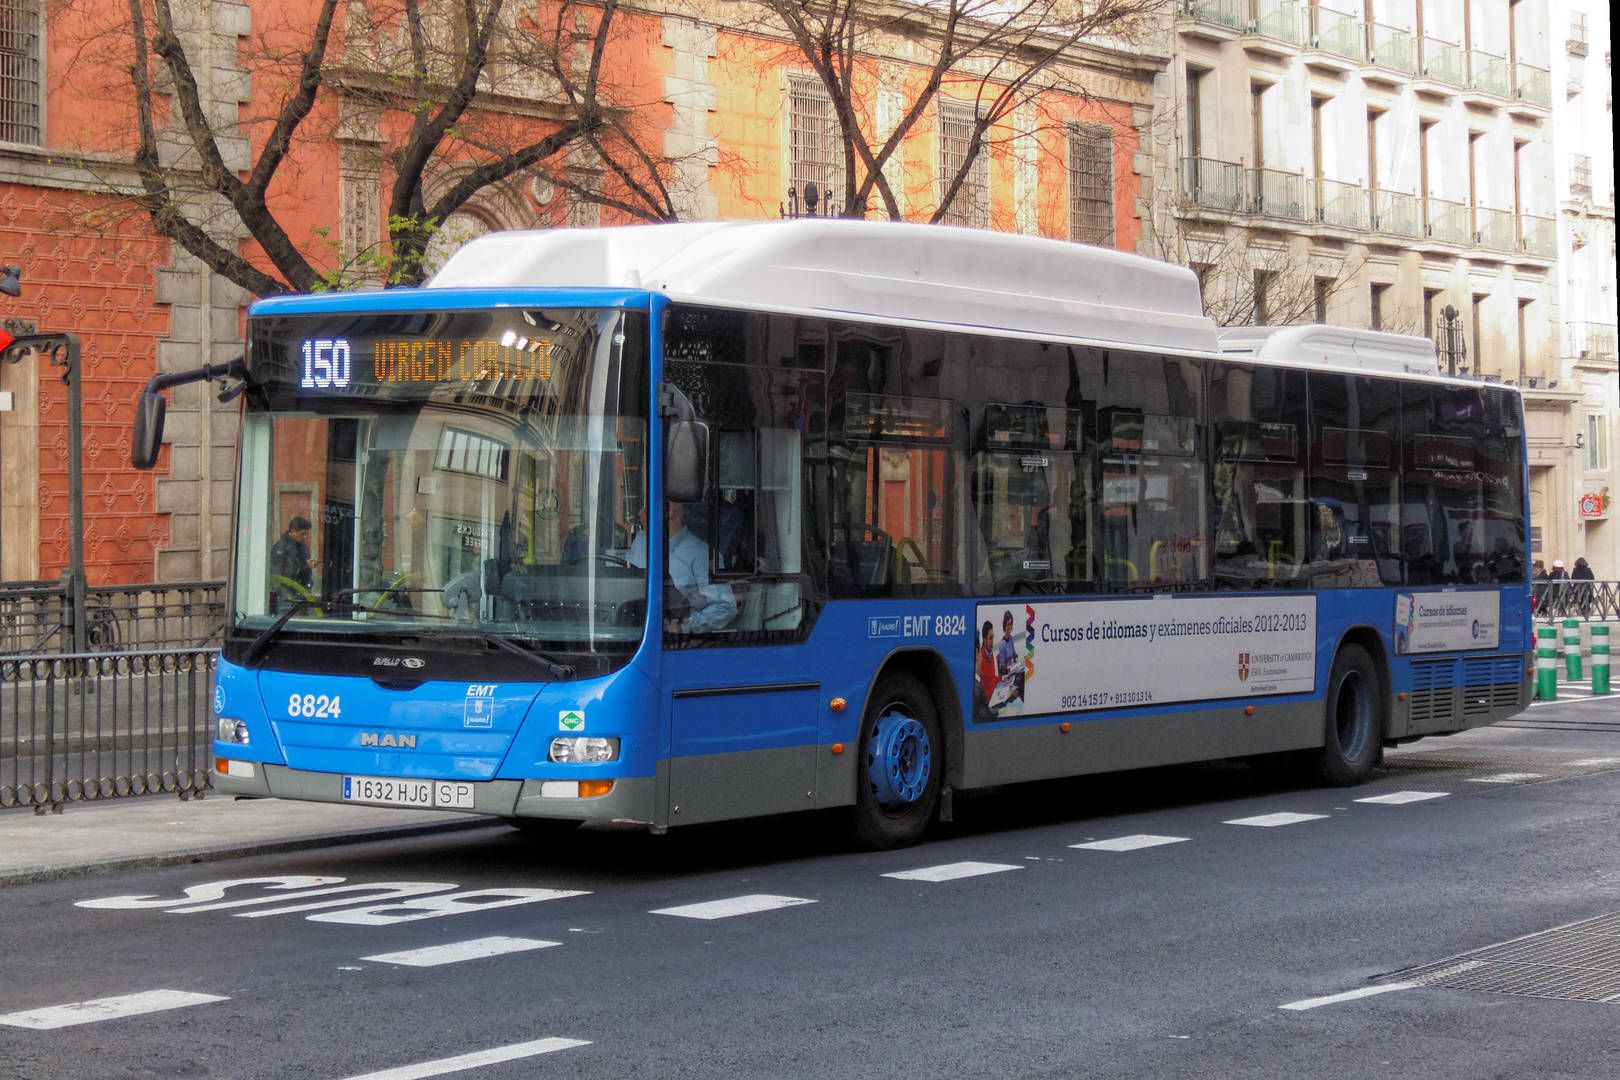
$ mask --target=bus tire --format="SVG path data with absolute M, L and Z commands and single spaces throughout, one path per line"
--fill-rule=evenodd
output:
M 1350 786 L 1364 782 L 1376 767 L 1380 758 L 1387 711 L 1378 670 L 1368 652 L 1359 645 L 1347 644 L 1340 648 L 1332 666 L 1324 703 L 1324 744 L 1315 764 L 1316 778 L 1327 785 Z
M 937 809 L 944 771 L 943 746 L 935 703 L 923 682 L 909 671 L 891 671 L 879 680 L 870 697 L 863 718 L 858 761 L 857 793 L 853 827 L 857 842 L 872 849 L 887 849 L 910 845 L 920 839 Z

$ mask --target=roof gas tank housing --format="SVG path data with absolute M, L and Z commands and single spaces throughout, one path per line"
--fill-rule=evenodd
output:
M 1360 369 L 1383 374 L 1414 374 L 1436 376 L 1440 374 L 1434 342 L 1425 337 L 1343 327 L 1311 324 L 1305 325 L 1267 327 L 1245 326 L 1224 328 L 1219 333 L 1220 351 L 1229 355 L 1244 355 L 1276 363 L 1315 364 L 1342 369 Z
M 687 223 L 493 233 L 473 240 L 452 256 L 428 287 L 591 287 L 657 290 L 678 301 L 880 321 L 1016 332 L 1065 339 L 1194 352 L 1218 352 L 1215 325 L 1204 315 L 1196 277 L 1185 268 L 1105 248 L 984 230 L 904 223 L 825 219 L 778 222 Z

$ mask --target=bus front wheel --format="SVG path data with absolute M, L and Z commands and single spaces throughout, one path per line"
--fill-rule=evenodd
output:
M 1331 670 L 1325 701 L 1324 745 L 1316 763 L 1316 772 L 1320 781 L 1337 786 L 1350 786 L 1366 781 L 1377 764 L 1385 722 L 1386 706 L 1380 676 L 1371 656 L 1359 645 L 1347 644 L 1339 650 Z
M 885 849 L 914 844 L 924 833 L 937 807 L 944 766 L 939 724 L 933 699 L 920 679 L 910 672 L 894 671 L 884 676 L 875 687 L 864 715 L 860 744 L 854 829 L 857 840 L 866 847 Z

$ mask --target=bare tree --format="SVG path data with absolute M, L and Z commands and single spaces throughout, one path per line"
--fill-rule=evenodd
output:
M 215 272 L 256 295 L 308 291 L 368 276 L 404 285 L 424 278 L 426 247 L 446 221 L 481 195 L 541 174 L 562 188 L 635 218 L 672 221 L 679 213 L 668 183 L 675 163 L 646 147 L 659 145 L 636 118 L 645 102 L 616 98 L 611 50 L 621 36 L 619 0 L 548 5 L 541 14 L 521 15 L 504 0 L 320 0 L 312 13 L 256 7 L 255 30 L 239 49 L 252 86 L 252 102 L 223 112 L 198 83 L 207 63 L 207 27 L 184 24 L 210 5 L 177 0 L 128 0 L 124 13 L 85 5 L 75 60 L 84 79 L 119 57 L 125 107 L 133 94 L 133 140 L 107 148 L 104 132 L 95 159 L 133 168 L 136 202 L 160 234 L 176 242 Z M 286 191 L 315 160 L 327 161 L 336 117 L 359 110 L 385 119 L 390 133 L 382 177 L 386 241 L 376 251 L 346 254 L 364 265 L 344 264 L 343 253 L 289 233 Z M 573 167 L 582 154 L 589 167 Z
M 1084 44 L 1125 49 L 1149 32 L 1169 0 L 908 0 L 757 0 L 765 13 L 762 29 L 787 36 L 795 59 L 809 66 L 830 97 L 843 150 L 842 214 L 863 217 L 875 195 L 887 217 L 900 219 L 901 207 L 884 169 L 942 96 L 973 108 L 961 159 L 949 176 L 941 177 L 941 196 L 930 220 L 942 221 L 967 184 L 975 164 L 994 135 L 1020 107 L 1054 90 L 1086 98 L 1075 53 Z M 903 110 L 887 131 L 876 130 L 874 96 L 881 91 L 873 72 L 877 57 L 904 56 L 917 75 L 905 88 Z

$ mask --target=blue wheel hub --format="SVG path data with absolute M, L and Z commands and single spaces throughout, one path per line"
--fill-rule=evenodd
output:
M 896 809 L 918 802 L 926 790 L 932 767 L 932 747 L 927 731 L 919 721 L 903 712 L 891 708 L 878 718 L 868 746 L 868 773 L 877 803 L 885 809 Z

